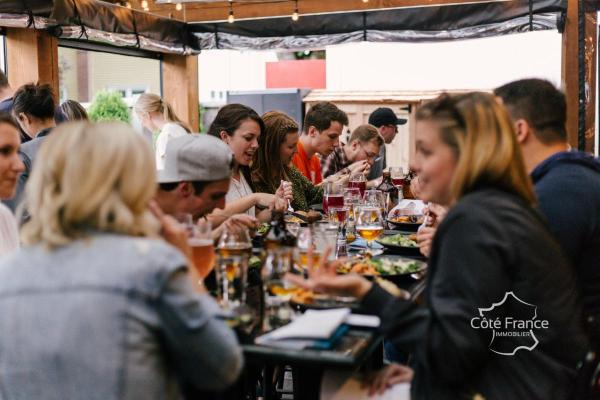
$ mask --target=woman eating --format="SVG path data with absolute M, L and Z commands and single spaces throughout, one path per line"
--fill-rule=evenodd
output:
M 216 211 L 211 215 L 213 219 L 221 215 L 226 216 L 243 213 L 255 216 L 262 221 L 270 221 L 271 209 L 283 211 L 287 208 L 287 200 L 291 198 L 291 189 L 280 183 L 275 191 L 262 193 L 254 187 L 251 177 L 251 165 L 259 146 L 259 141 L 264 129 L 264 124 L 261 118 L 252 108 L 239 104 L 230 104 L 221 108 L 210 127 L 208 133 L 224 141 L 230 148 L 237 164 L 234 168 L 231 179 L 230 187 L 226 197 L 226 206 L 224 210 Z
M 310 204 L 321 203 L 323 196 L 323 186 L 315 186 L 290 163 L 297 150 L 297 143 L 299 139 L 299 128 L 296 122 L 289 116 L 279 111 L 266 112 L 262 117 L 265 126 L 264 133 L 259 139 L 257 154 L 252 169 L 252 179 L 257 189 L 267 193 L 275 193 L 282 181 L 291 182 L 293 197 L 291 204 L 294 210 L 308 211 Z
M 334 276 L 331 265 L 325 266 L 307 281 L 292 277 L 295 282 L 316 291 L 356 296 L 365 309 L 380 316 L 382 324 L 380 329 L 397 348 L 412 353 L 411 369 L 396 365 L 387 368 L 373 384 L 373 391 L 382 391 L 392 382 L 412 379 L 412 399 L 455 399 L 464 398 L 548 400 L 568 398 L 575 381 L 577 363 L 583 358 L 589 344 L 582 328 L 580 304 L 575 280 L 564 256 L 534 206 L 536 201 L 530 180 L 527 174 L 511 120 L 504 108 L 489 94 L 472 93 L 454 96 L 443 95 L 419 108 L 416 114 L 416 154 L 412 167 L 419 176 L 422 200 L 451 207 L 439 226 L 432 243 L 423 306 L 395 297 L 378 285 L 356 275 Z M 489 328 L 490 320 L 498 324 Z M 537 327 L 525 329 L 535 322 Z

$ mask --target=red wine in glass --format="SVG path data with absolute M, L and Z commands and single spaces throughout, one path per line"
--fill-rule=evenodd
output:
M 348 183 L 348 187 L 353 188 L 357 188 L 360 190 L 360 194 L 361 198 L 364 197 L 364 193 L 366 190 L 366 181 L 351 181 Z
M 343 194 L 332 194 L 328 195 L 325 195 L 323 199 L 323 210 L 325 214 L 327 214 L 329 209 L 329 207 L 343 207 L 344 205 L 344 199 Z
M 405 179 L 403 178 L 392 178 L 392 182 L 394 186 L 404 186 L 405 184 Z

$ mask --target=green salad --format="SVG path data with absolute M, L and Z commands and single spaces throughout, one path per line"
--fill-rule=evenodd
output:
M 417 272 L 421 270 L 423 266 L 423 263 L 416 261 L 404 259 L 399 259 L 393 260 L 386 258 L 377 258 L 375 259 L 371 259 L 370 261 L 380 275 L 394 275 L 407 274 Z
M 405 247 L 418 247 L 416 240 L 416 235 L 412 234 L 395 234 L 393 235 L 385 236 L 377 241 L 385 245 L 389 245 Z
M 257 234 L 265 236 L 269 230 L 270 226 L 268 223 L 262 223 L 257 230 Z

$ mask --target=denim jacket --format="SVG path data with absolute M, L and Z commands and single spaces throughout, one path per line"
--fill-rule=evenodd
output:
M 41 246 L 25 247 L 0 262 L 0 400 L 27 399 L 67 400 L 72 399 L 180 399 L 180 381 L 198 389 L 215 390 L 225 388 L 237 378 L 242 364 L 241 350 L 233 332 L 214 316 L 218 308 L 211 298 L 197 293 L 190 282 L 184 257 L 174 248 L 159 240 L 111 234 L 96 234 L 51 251 Z

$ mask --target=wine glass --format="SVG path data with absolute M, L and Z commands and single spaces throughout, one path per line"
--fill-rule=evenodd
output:
M 220 302 L 223 308 L 230 310 L 241 307 L 245 302 L 245 293 L 248 261 L 251 255 L 252 247 L 250 237 L 246 228 L 241 228 L 237 227 L 226 227 L 223 232 L 218 242 L 217 248 L 219 256 L 218 268 L 216 269 L 219 292 Z
M 357 174 L 352 175 L 348 183 L 348 187 L 351 188 L 358 188 L 360 192 L 361 197 L 365 195 L 364 194 L 366 190 L 367 179 L 364 173 L 355 173 Z
M 335 182 L 326 182 L 324 187 L 323 202 L 323 212 L 327 216 L 329 207 L 338 207 L 343 206 L 344 199 L 342 191 L 342 184 Z
M 398 194 L 399 192 L 398 199 L 401 200 L 402 198 L 403 188 L 405 184 L 405 176 L 404 171 L 402 167 L 390 167 L 390 174 L 393 185 L 398 189 Z
M 383 219 L 381 214 L 380 207 L 376 206 L 367 205 L 358 208 L 356 215 L 357 215 L 356 224 L 356 231 L 367 243 L 367 251 L 364 253 L 368 253 L 372 251 L 372 241 L 379 237 L 383 232 L 384 229 L 383 224 Z

